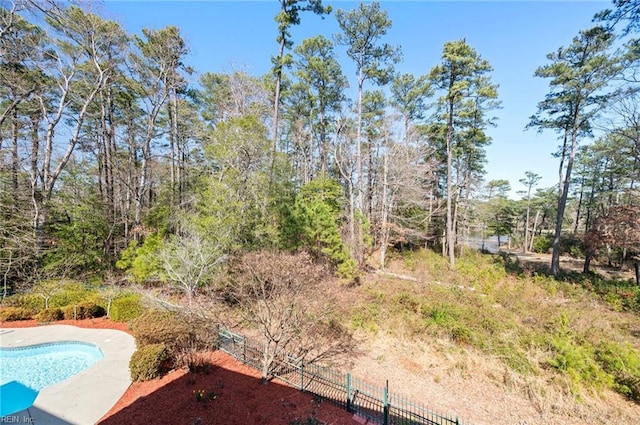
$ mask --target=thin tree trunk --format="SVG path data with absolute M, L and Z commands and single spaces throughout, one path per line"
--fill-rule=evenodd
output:
M 320 164 L 319 165 L 320 175 L 324 177 L 327 172 L 327 152 L 326 129 L 326 121 L 324 107 L 325 106 L 321 105 L 320 116 L 320 131 L 319 136 L 320 140 L 319 155 L 320 156 L 319 160 Z
M 177 123 L 177 119 L 174 108 L 174 99 L 172 96 L 167 106 L 167 110 L 169 118 L 170 129 L 169 133 L 170 161 L 170 208 L 176 205 L 176 188 L 177 184 L 176 171 L 176 161 L 177 155 L 176 148 L 176 142 L 177 144 L 175 127 Z
M 579 125 L 577 112 L 574 116 L 574 124 L 571 135 L 571 147 L 564 178 L 564 182 L 561 188 L 558 206 L 558 211 L 554 239 L 553 243 L 552 262 L 551 267 L 553 276 L 557 278 L 560 273 L 560 241 L 563 219 L 570 186 L 570 181 L 572 169 L 577 148 L 578 125 Z M 560 175 L 562 174 L 562 170 L 560 170 Z
M 106 217 L 108 225 L 112 230 L 115 226 L 115 195 L 113 169 L 113 150 L 115 136 L 113 126 L 113 105 L 111 88 L 106 90 L 106 97 L 101 104 L 102 137 L 103 143 L 102 147 L 104 155 L 103 166 L 102 164 L 104 179 L 104 201 L 106 209 Z M 104 251 L 108 258 L 115 258 L 116 251 L 113 236 L 113 232 L 110 231 L 104 243 Z
M 388 185 L 387 179 L 388 175 L 388 153 L 384 155 L 383 174 L 382 201 L 381 227 L 380 250 L 380 268 L 385 269 L 386 253 L 387 245 L 389 237 L 389 230 L 387 220 L 389 211 L 391 207 L 391 202 L 387 199 Z
M 529 251 L 532 251 L 533 249 L 534 240 L 536 231 L 536 227 L 537 225 L 540 212 L 541 211 L 537 210 L 533 225 L 533 228 L 531 233 L 531 237 L 529 243 Z
M 12 147 L 11 151 L 12 159 L 11 171 L 12 177 L 12 184 L 14 199 L 17 199 L 18 192 L 19 186 L 19 182 L 18 178 L 19 174 L 20 161 L 18 153 L 19 127 L 17 109 L 14 109 L 12 113 L 13 117 L 11 125 L 12 139 Z
M 583 202 L 584 187 L 585 181 L 584 174 L 581 179 L 581 183 L 578 202 L 575 221 L 574 225 L 573 234 L 577 234 L 581 214 L 581 210 Z
M 278 55 L 278 62 L 276 70 L 276 75 L 273 112 L 272 125 L 272 142 L 270 163 L 269 182 L 270 187 L 272 183 L 275 166 L 275 160 L 277 152 L 278 131 L 279 113 L 279 107 L 281 92 L 282 64 L 282 59 L 284 54 L 285 42 L 285 38 L 284 34 L 281 34 L 281 40 Z
M 362 96 L 364 77 L 362 66 L 361 64 L 360 67 L 358 81 L 358 108 L 356 144 L 356 174 L 357 172 L 356 188 L 358 199 L 358 208 L 364 208 L 363 171 L 362 156 L 362 142 L 361 138 L 362 126 Z
M 585 259 L 583 267 L 583 273 L 585 274 L 589 273 L 590 269 L 590 265 L 591 263 L 592 257 L 591 253 L 587 252 L 586 256 L 585 254 Z
M 151 198 L 150 187 L 149 164 L 151 160 L 151 141 L 153 140 L 157 116 L 169 93 L 165 92 L 161 99 L 152 107 L 149 117 L 147 119 L 147 125 L 145 137 L 142 150 L 141 167 L 139 179 L 137 184 L 134 203 L 135 203 L 134 212 L 134 228 L 140 225 L 142 216 L 142 211 L 148 202 L 144 201 Z
M 524 236 L 523 253 L 526 254 L 528 250 L 529 241 L 528 236 L 529 238 L 529 231 L 530 209 L 530 195 L 528 195 L 527 204 L 526 215 L 524 231 Z
M 568 130 L 565 130 L 560 164 L 559 167 L 559 176 L 557 208 L 556 223 L 554 234 L 554 239 L 552 245 L 552 253 L 551 270 L 554 277 L 559 275 L 560 238 L 563 218 L 564 214 L 564 201 L 566 201 L 566 196 L 564 190 L 564 185 L 563 183 L 566 178 L 564 175 L 564 162 L 566 158 L 566 150 L 568 138 Z
M 453 120 L 454 104 L 453 99 L 449 99 L 449 113 L 447 127 L 446 145 L 447 155 L 447 189 L 446 222 L 446 242 L 449 259 L 449 265 L 452 269 L 455 265 L 455 237 L 453 232 L 452 199 L 453 192 L 452 187 L 452 148 L 454 128 L 453 127 Z M 453 80 L 452 79 L 450 86 L 451 88 L 453 84 Z

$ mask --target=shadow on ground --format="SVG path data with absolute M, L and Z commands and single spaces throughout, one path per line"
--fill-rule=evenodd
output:
M 188 373 L 162 386 L 148 395 L 140 397 L 129 405 L 100 421 L 99 425 L 116 425 L 154 423 L 194 425 L 246 425 L 259 424 L 263 425 L 292 424 L 297 420 L 301 423 L 312 417 L 327 423 L 351 425 L 355 423 L 349 413 L 339 408 L 293 388 L 274 381 L 263 384 L 260 378 L 233 371 L 214 364 L 207 372 Z

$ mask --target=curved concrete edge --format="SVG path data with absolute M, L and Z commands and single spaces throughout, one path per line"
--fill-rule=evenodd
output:
M 106 329 L 88 329 L 67 325 L 49 325 L 31 328 L 0 328 L 0 347 L 19 347 L 59 341 L 79 341 L 93 344 L 100 348 L 105 358 L 71 378 L 41 390 L 32 407 L 23 411 L 10 415 L 14 423 L 34 423 L 38 425 L 59 425 L 66 424 L 83 425 L 94 424 L 115 405 L 131 384 L 129 369 L 129 361 L 136 348 L 134 338 L 125 332 Z

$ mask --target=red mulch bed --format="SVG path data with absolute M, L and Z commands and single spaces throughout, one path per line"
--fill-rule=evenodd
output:
M 298 419 L 303 424 L 310 416 L 326 424 L 337 425 L 350 425 L 362 422 L 354 420 L 353 415 L 338 407 L 275 381 L 266 384 L 262 383 L 258 372 L 220 351 L 209 354 L 211 369 L 205 373 L 190 373 L 180 370 L 173 371 L 162 378 L 150 381 L 132 383 L 123 396 L 98 423 L 102 425 L 129 425 L 151 423 L 198 425 L 289 425 Z M 114 329 L 129 332 L 128 324 L 102 319 L 66 320 L 54 322 L 86 328 Z M 16 322 L 1 322 L 0 327 L 28 327 L 40 325 L 35 321 L 20 321 Z M 196 392 L 203 390 L 203 400 L 197 401 Z

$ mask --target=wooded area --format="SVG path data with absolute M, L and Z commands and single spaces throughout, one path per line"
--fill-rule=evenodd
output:
M 241 70 L 225 73 L 204 72 L 196 82 L 188 62 L 189 48 L 177 26 L 128 34 L 119 23 L 106 20 L 86 8 L 50 0 L 13 0 L 0 2 L 0 266 L 4 295 L 22 285 L 31 286 L 49 277 L 91 276 L 122 269 L 131 282 L 172 282 L 188 296 L 208 282 L 229 258 L 260 249 L 304 251 L 348 281 L 356 281 L 367 263 L 384 268 L 387 250 L 426 246 L 442 251 L 453 268 L 458 247 L 471 237 L 508 236 L 512 249 L 553 251 L 552 273 L 558 276 L 560 252 L 584 256 L 586 271 L 593 259 L 621 265 L 639 255 L 640 109 L 640 44 L 637 38 L 640 4 L 637 0 L 619 0 L 584 26 L 593 25 L 541 60 L 536 75 L 549 81 L 549 92 L 530 121 L 530 128 L 558 134 L 558 187 L 537 188 L 540 176 L 527 170 L 519 182 L 522 200 L 509 199 L 510 181 L 484 181 L 489 126 L 498 125 L 492 114 L 500 105 L 498 88 L 491 80 L 492 65 L 462 38 L 443 45 L 441 61 L 421 75 L 399 74 L 393 68 L 401 59 L 401 46 L 388 45 L 384 39 L 393 22 L 378 2 L 362 3 L 350 10 L 332 10 L 317 0 L 280 0 L 281 12 L 275 17 L 273 71 L 258 77 Z M 289 31 L 311 13 L 337 20 L 341 32 L 294 41 Z M 336 50 L 344 48 L 356 67 L 357 99 L 346 98 L 348 79 L 337 59 Z

